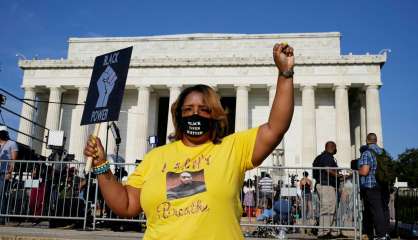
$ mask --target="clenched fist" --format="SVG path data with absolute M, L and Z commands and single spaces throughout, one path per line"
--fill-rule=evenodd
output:
M 106 107 L 109 99 L 109 97 L 115 85 L 116 79 L 117 81 L 117 76 L 113 69 L 109 66 L 107 66 L 107 67 L 98 80 L 97 83 L 98 90 L 99 96 L 96 104 L 96 108 Z
M 289 45 L 286 43 L 281 43 L 279 44 L 275 44 L 273 50 L 273 55 L 274 61 L 276 65 L 280 72 L 284 72 L 293 69 L 294 65 L 294 59 L 293 48 Z

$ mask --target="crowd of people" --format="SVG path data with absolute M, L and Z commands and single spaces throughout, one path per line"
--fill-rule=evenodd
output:
M 359 171 L 360 179 L 360 192 L 364 207 L 363 216 L 363 229 L 369 239 L 376 239 L 381 240 L 390 239 L 390 218 L 389 209 L 390 189 L 391 183 L 389 179 L 378 179 L 378 158 L 385 157 L 385 151 L 377 145 L 377 137 L 375 133 L 368 133 L 366 141 L 367 145 L 362 146 L 360 149 L 361 155 L 359 159 L 353 161 L 352 168 Z M 335 169 L 338 167 L 337 162 L 334 156 L 337 152 L 337 147 L 334 141 L 328 141 L 325 146 L 325 151 L 316 158 L 313 163 L 313 167 L 321 167 L 326 169 L 312 171 L 316 182 L 315 186 L 320 202 L 319 223 L 325 226 L 340 226 L 353 221 L 353 201 L 352 196 L 353 186 L 352 181 L 340 181 L 343 174 Z M 319 235 L 324 238 L 332 238 L 335 231 L 331 228 L 322 228 Z
M 261 175 L 245 181 L 242 191 L 242 203 L 244 211 L 243 216 L 247 218 L 250 224 L 253 220 L 260 222 L 268 222 L 287 225 L 303 225 L 307 226 L 316 225 L 322 227 L 317 230 L 312 228 L 312 233 L 323 239 L 331 239 L 343 233 L 336 227 L 352 227 L 354 223 L 354 206 L 355 196 L 352 172 L 338 170 L 337 162 L 334 156 L 337 152 L 337 146 L 335 142 L 329 140 L 325 145 L 325 150 L 313 160 L 312 167 L 304 171 L 301 178 L 292 184 L 292 178 L 287 185 L 280 180 L 275 185 L 271 176 L 263 171 Z M 389 196 L 390 184 L 379 182 L 376 177 L 377 167 L 377 154 L 381 154 L 384 150 L 377 146 L 377 137 L 373 132 L 367 135 L 367 144 L 361 147 L 361 157 L 353 162 L 352 170 L 359 170 L 361 197 L 364 206 L 363 219 L 364 232 L 368 235 L 369 239 L 389 239 L 390 224 L 389 203 Z M 294 187 L 295 195 L 283 194 L 280 189 Z M 309 171 L 314 175 L 310 178 Z

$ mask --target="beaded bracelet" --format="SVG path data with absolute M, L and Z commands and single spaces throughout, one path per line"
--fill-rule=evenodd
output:
M 103 174 L 107 172 L 110 168 L 110 165 L 108 161 L 105 161 L 105 162 L 97 166 L 92 169 L 94 174 L 97 175 Z
M 103 162 L 93 168 L 98 168 L 102 167 L 110 162 L 107 161 L 105 161 Z

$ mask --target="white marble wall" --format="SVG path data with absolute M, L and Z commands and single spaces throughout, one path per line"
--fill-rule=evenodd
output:
M 340 33 L 335 32 L 333 33 L 315 33 L 293 34 L 262 34 L 258 35 L 234 34 L 194 34 L 165 36 L 145 37 L 104 38 L 70 38 L 69 43 L 68 59 L 78 59 L 93 58 L 98 55 L 134 45 L 133 56 L 135 58 L 174 57 L 181 58 L 193 56 L 198 57 L 226 56 L 253 56 L 251 57 L 271 56 L 271 47 L 278 42 L 287 42 L 299 50 L 299 53 L 305 55 L 340 55 Z
M 329 88 L 327 89 L 316 89 L 316 131 L 316 145 L 317 143 L 316 151 L 316 155 L 324 151 L 326 141 L 336 141 L 336 132 L 335 113 L 334 94 L 333 90 Z
M 257 127 L 264 123 L 268 121 L 270 107 L 269 106 L 269 96 L 266 88 L 264 89 L 252 89 L 249 94 L 249 126 L 250 128 Z M 272 160 L 273 161 L 271 156 L 270 156 L 263 162 L 262 166 L 272 166 L 273 164 Z
M 137 114 L 134 108 L 137 103 L 138 94 L 136 89 L 129 89 L 125 91 L 122 105 L 121 112 L 119 116 L 119 120 L 117 122 L 118 127 L 119 127 L 122 140 L 119 151 L 121 156 L 125 157 L 125 162 L 135 162 L 136 157 L 135 146 L 135 131 L 132 130 L 137 128 L 136 127 Z M 127 146 L 134 146 L 128 148 Z
M 294 93 L 295 99 L 295 106 L 293 118 L 289 129 L 285 136 L 284 146 L 285 150 L 284 155 L 285 153 L 285 166 L 295 166 L 297 167 L 302 166 L 302 145 L 303 147 L 302 140 L 302 112 L 301 93 L 299 89 L 295 89 Z
M 35 105 L 37 106 L 37 110 L 34 117 L 34 121 L 40 125 L 40 126 L 36 126 L 35 127 L 34 133 L 35 137 L 41 140 L 45 140 L 44 137 L 44 131 L 45 131 L 41 126 L 45 126 L 48 104 L 44 102 L 39 102 Z M 39 154 L 42 153 L 42 148 L 43 144 L 41 142 L 34 140 L 32 143 L 32 147 L 35 151 L 35 152 Z M 37 95 L 37 99 L 41 101 L 47 101 L 49 96 L 45 93 L 38 93 Z
M 73 121 L 75 117 L 74 111 L 76 107 L 73 105 L 61 105 L 61 109 L 59 129 L 64 131 L 64 135 L 66 138 L 65 145 L 65 149 L 69 150 L 71 154 L 74 153 L 77 146 L 76 141 L 79 141 L 80 139 L 76 137 L 72 137 L 72 133 L 76 133 L 80 130 L 76 127 L 80 125 L 80 122 L 73 124 Z M 74 91 L 67 91 L 63 93 L 62 102 L 67 103 L 77 103 L 77 98 L 78 92 Z

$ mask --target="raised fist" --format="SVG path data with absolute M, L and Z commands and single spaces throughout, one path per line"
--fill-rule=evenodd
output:
M 100 77 L 97 82 L 98 91 L 99 93 L 99 97 L 96 104 L 96 108 L 106 107 L 107 105 L 108 99 L 114 87 L 117 78 L 116 74 L 112 68 L 108 65 L 107 67 Z
M 278 44 L 275 44 L 273 50 L 273 55 L 274 61 L 276 65 L 280 72 L 289 71 L 287 70 L 293 69 L 294 65 L 294 57 L 293 48 L 286 43 L 282 43 Z

